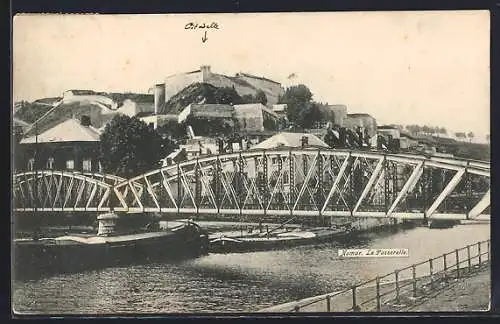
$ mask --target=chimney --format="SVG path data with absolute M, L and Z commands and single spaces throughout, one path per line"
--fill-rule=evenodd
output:
M 303 148 L 308 145 L 308 137 L 304 135 L 305 136 L 302 136 L 301 140 L 302 148 Z
M 202 82 L 204 82 L 208 80 L 211 76 L 211 69 L 210 65 L 202 65 L 200 68 L 202 75 Z
M 80 123 L 82 126 L 86 126 L 87 127 L 91 125 L 91 121 L 90 117 L 86 115 L 82 115 L 80 118 Z
M 154 112 L 156 116 L 157 114 L 161 112 L 162 106 L 163 103 L 166 102 L 165 93 L 165 84 L 156 84 L 154 88 Z

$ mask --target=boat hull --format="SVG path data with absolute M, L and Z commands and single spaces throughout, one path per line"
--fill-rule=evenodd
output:
M 342 239 L 347 237 L 350 232 L 348 231 L 339 231 L 337 232 L 332 232 L 320 233 L 313 237 L 303 237 L 305 238 L 298 237 L 277 239 L 273 238 L 265 239 L 267 238 L 232 238 L 211 240 L 210 242 L 209 249 L 210 253 L 239 253 L 263 251 L 290 248 L 290 247 L 328 242 Z
M 75 272 L 115 266 L 155 262 L 185 258 L 196 257 L 208 253 L 208 240 L 206 235 L 190 228 L 186 228 L 173 232 L 166 232 L 135 239 L 129 237 L 123 240 L 117 239 L 95 244 L 84 244 L 80 242 L 65 241 L 59 242 L 52 240 L 16 242 L 13 250 L 14 254 L 13 263 L 15 277 L 20 279 L 37 277 L 59 273 Z

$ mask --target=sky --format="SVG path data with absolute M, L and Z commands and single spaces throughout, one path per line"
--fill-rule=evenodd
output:
M 146 93 L 150 87 L 172 74 L 193 71 L 205 64 L 210 65 L 214 73 L 233 75 L 238 72 L 245 72 L 275 80 L 286 86 L 303 83 L 311 89 L 314 100 L 326 103 L 347 105 L 349 113 L 368 113 L 375 117 L 378 123 L 414 124 L 446 127 L 450 131 L 473 131 L 477 138 L 484 138 L 490 128 L 490 19 L 488 11 L 417 11 L 413 12 L 373 12 L 205 14 L 147 15 L 51 15 L 21 15 L 13 18 L 13 101 L 60 96 L 67 89 L 90 89 L 98 91 L 129 91 Z M 202 42 L 205 31 L 184 29 L 190 23 L 217 23 L 220 29 L 207 29 L 207 42 Z

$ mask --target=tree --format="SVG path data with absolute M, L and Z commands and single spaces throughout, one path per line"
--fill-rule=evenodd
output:
M 203 136 L 218 136 L 223 135 L 225 136 L 238 131 L 238 122 L 234 119 L 211 118 L 205 117 L 193 117 L 193 115 L 189 115 L 183 124 L 188 125 L 192 127 L 196 135 Z
M 151 127 L 142 121 L 134 117 L 131 118 L 125 115 L 117 115 L 108 123 L 100 137 L 100 160 L 106 173 L 114 174 L 128 178 L 158 167 L 160 160 L 174 150 L 173 144 L 168 140 L 163 140 L 161 136 Z
M 278 122 L 275 120 L 271 118 L 264 118 L 263 123 L 263 127 L 264 125 L 265 130 L 278 130 L 279 128 Z
M 322 117 L 321 111 L 316 103 L 309 103 L 306 108 L 300 111 L 299 110 L 299 115 L 297 121 L 298 125 L 299 125 L 303 128 L 308 129 L 313 128 L 316 123 L 320 121 L 321 121 Z
M 283 104 L 287 104 L 288 108 L 287 117 L 290 122 L 297 123 L 297 122 L 302 111 L 307 110 L 308 106 L 312 99 L 312 94 L 308 87 L 302 84 L 294 86 L 292 86 L 286 89 L 284 94 L 279 98 L 279 103 Z
M 243 103 L 245 104 L 249 104 L 257 102 L 256 98 L 251 94 L 246 94 L 241 97 Z
M 466 134 L 463 132 L 456 132 L 455 135 L 456 138 L 460 139 L 464 139 L 466 138 Z
M 168 137 L 178 140 L 183 139 L 186 135 L 186 125 L 184 124 L 179 124 L 177 121 L 173 120 L 168 120 L 161 126 L 157 128 L 157 132 L 161 135 L 165 135 Z
M 239 104 L 243 103 L 243 101 L 239 94 L 237 92 L 234 87 L 222 87 L 215 89 L 215 90 L 213 95 L 215 103 L 218 104 Z
M 445 127 L 441 127 L 439 131 L 440 133 L 441 134 L 446 135 L 447 133 L 447 129 Z
M 258 90 L 255 96 L 256 101 L 261 104 L 266 105 L 268 101 L 265 92 L 261 90 Z
M 473 132 L 469 132 L 467 135 L 467 137 L 468 137 L 470 142 L 472 142 L 472 140 L 475 136 Z

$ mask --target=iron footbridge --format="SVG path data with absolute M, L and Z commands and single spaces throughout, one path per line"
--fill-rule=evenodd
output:
M 202 157 L 153 170 L 130 179 L 104 174 L 49 170 L 27 172 L 15 174 L 13 182 L 13 206 L 15 212 L 31 212 L 35 210 L 47 212 L 98 212 L 157 213 L 199 215 L 217 214 L 222 215 L 288 215 L 294 217 L 387 217 L 407 219 L 490 219 L 490 162 L 405 154 L 391 154 L 375 151 L 358 151 L 299 149 L 276 150 L 258 150 Z

